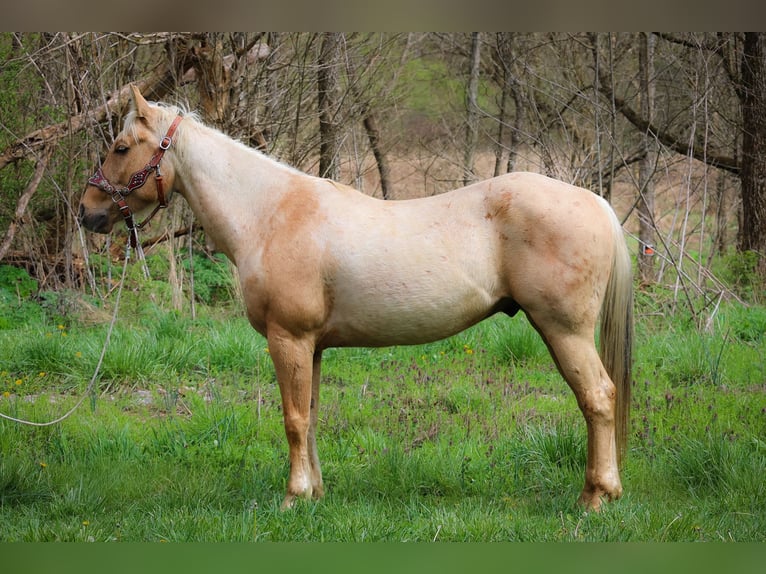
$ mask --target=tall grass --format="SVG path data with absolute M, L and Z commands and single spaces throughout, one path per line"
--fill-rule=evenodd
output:
M 624 498 L 586 515 L 574 503 L 582 486 L 586 448 L 585 426 L 571 392 L 556 371 L 543 343 L 524 318 L 495 317 L 448 341 L 408 348 L 327 350 L 325 358 L 318 441 L 327 490 L 322 502 L 300 502 L 292 512 L 279 512 L 288 469 L 279 395 L 265 343 L 236 311 L 199 305 L 197 318 L 165 310 L 126 292 L 128 306 L 138 314 L 121 315 L 102 369 L 98 396 L 59 426 L 35 429 L 0 420 L 0 540 L 406 540 L 410 541 L 717 540 L 764 541 L 766 529 L 766 398 L 762 307 L 743 310 L 726 303 L 707 332 L 663 314 L 639 315 L 631 440 L 623 474 Z M 105 324 L 43 314 L 0 333 L 0 408 L 5 413 L 42 420 L 61 413 L 84 391 L 102 348 Z

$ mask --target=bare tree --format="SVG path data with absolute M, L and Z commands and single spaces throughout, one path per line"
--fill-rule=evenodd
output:
M 146 94 L 163 97 L 174 84 L 178 66 L 187 66 L 184 49 L 186 37 L 164 35 L 151 46 L 142 38 L 111 34 L 56 33 L 52 34 L 13 34 L 11 43 L 17 48 L 2 70 L 15 71 L 7 80 L 20 83 L 35 103 L 30 109 L 34 115 L 33 128 L 25 132 L 5 122 L 18 115 L 18 107 L 0 117 L 3 136 L 0 140 L 0 177 L 5 177 L 6 170 L 26 171 L 30 163 L 35 164 L 35 173 L 22 193 L 16 199 L 12 189 L 2 189 L 4 203 L 17 203 L 13 223 L 7 227 L 2 255 L 32 269 L 44 288 L 74 287 L 80 280 L 83 267 L 75 261 L 81 251 L 75 220 L 75 211 L 78 194 L 82 191 L 83 169 L 90 169 L 111 137 L 116 119 L 125 111 L 128 99 L 125 72 L 141 62 L 140 76 L 133 79 Z M 157 45 L 172 46 L 178 50 L 179 58 L 157 60 L 147 56 Z
M 497 117 L 497 132 L 495 144 L 495 164 L 493 175 L 497 176 L 514 170 L 519 149 L 522 139 L 524 116 L 524 104 L 521 87 L 520 75 L 516 68 L 517 57 L 515 37 L 519 34 L 510 32 L 495 33 L 495 43 L 492 52 L 492 76 L 500 87 Z
M 34 173 L 25 190 L 20 197 L 15 210 L 14 217 L 11 221 L 6 232 L 5 238 L 0 243 L 0 261 L 5 257 L 16 234 L 17 229 L 22 221 L 29 203 L 32 197 L 36 192 L 42 179 L 50 157 L 50 149 L 44 148 L 39 159 L 36 162 Z
M 376 112 L 368 91 L 365 93 L 360 90 L 359 86 L 357 70 L 352 57 L 347 57 L 347 73 L 349 81 L 350 90 L 359 109 L 358 113 L 361 117 L 378 170 L 382 195 L 383 199 L 390 199 L 392 191 L 391 172 L 388 160 L 382 146 L 382 133 Z
M 339 155 L 340 151 L 339 122 L 340 93 L 339 76 L 341 53 L 344 37 L 343 33 L 327 32 L 322 34 L 319 58 L 317 64 L 317 102 L 319 117 L 319 133 L 320 141 L 319 164 L 319 176 L 334 179 L 339 179 Z
M 471 37 L 471 48 L 469 64 L 468 82 L 466 89 L 466 131 L 463 168 L 463 184 L 467 185 L 477 180 L 475 172 L 474 160 L 479 132 L 479 119 L 478 90 L 481 65 L 481 44 L 482 40 L 480 32 L 472 32 Z
M 641 282 L 647 284 L 653 283 L 655 279 L 654 253 L 655 245 L 655 223 L 654 218 L 655 200 L 653 176 L 657 159 L 654 136 L 645 131 L 642 135 L 641 150 L 643 156 L 639 163 L 639 198 L 637 208 L 639 224 L 638 269 Z M 650 33 L 639 33 L 639 73 L 641 113 L 651 124 L 654 116 L 655 85 L 654 78 L 654 52 L 655 36 Z
M 766 280 L 766 33 L 758 32 L 745 32 L 741 62 L 740 82 L 737 91 L 741 103 L 743 132 L 742 136 L 741 189 L 743 208 L 743 218 L 739 244 L 740 251 L 751 251 L 758 254 L 758 270 L 762 277 Z
M 616 95 L 604 80 L 600 85 L 603 94 L 615 101 L 617 110 L 640 131 L 649 133 L 666 148 L 720 170 L 736 175 L 740 181 L 742 204 L 742 217 L 738 245 L 740 251 L 750 251 L 758 254 L 758 271 L 766 278 L 766 190 L 763 183 L 766 176 L 766 33 L 722 33 L 714 38 L 704 36 L 687 39 L 680 35 L 658 34 L 659 37 L 682 50 L 693 52 L 706 51 L 719 57 L 720 76 L 729 81 L 715 81 L 710 88 L 722 93 L 718 97 L 716 113 L 727 120 L 715 139 L 709 139 L 707 130 L 699 130 L 702 135 L 683 132 L 685 125 L 687 130 L 695 128 L 695 122 L 660 125 L 631 106 L 628 101 Z M 731 112 L 726 106 L 727 94 L 735 94 L 738 110 Z M 687 119 L 681 109 L 673 112 L 680 119 Z M 716 70 L 704 73 L 716 74 Z M 706 115 L 704 121 L 710 121 Z

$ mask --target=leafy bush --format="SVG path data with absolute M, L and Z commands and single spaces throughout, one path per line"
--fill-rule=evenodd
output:
M 0 265 L 0 330 L 14 328 L 43 318 L 43 313 L 39 306 L 29 299 L 38 291 L 38 282 L 29 276 L 27 272 L 22 269 L 7 265 Z
M 737 252 L 732 251 L 726 255 L 723 259 L 724 268 L 720 273 L 721 278 L 742 296 L 757 301 L 762 300 L 765 294 L 762 280 L 759 276 L 757 269 L 759 254 L 753 251 Z
M 0 330 L 14 329 L 32 322 L 42 320 L 44 316 L 42 309 L 32 301 L 20 299 L 14 294 L 0 288 Z
M 745 307 L 739 305 L 728 310 L 726 315 L 727 320 L 733 336 L 743 342 L 757 342 L 761 340 L 766 333 L 766 308 L 760 307 Z
M 77 291 L 68 289 L 64 289 L 57 291 L 44 291 L 39 294 L 38 299 L 39 305 L 48 321 L 56 325 L 65 325 L 69 326 L 73 323 L 87 324 L 104 322 L 108 320 L 108 314 L 101 308 L 95 300 Z
M 234 280 L 227 261 L 223 255 L 208 256 L 194 251 L 191 258 L 187 255 L 183 260 L 183 267 L 190 274 L 193 270 L 195 296 L 204 303 L 210 305 L 231 299 L 234 286 Z
M 16 295 L 20 298 L 27 298 L 34 294 L 38 289 L 38 283 L 35 279 L 31 278 L 25 270 L 8 265 L 0 265 L 0 290 L 4 290 Z

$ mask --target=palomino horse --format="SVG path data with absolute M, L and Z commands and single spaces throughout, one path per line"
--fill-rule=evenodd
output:
M 92 231 L 107 233 L 122 216 L 133 229 L 132 213 L 164 200 L 165 190 L 180 192 L 217 245 L 238 267 L 247 315 L 253 327 L 266 337 L 280 388 L 291 468 L 283 508 L 289 508 L 297 497 L 320 498 L 324 491 L 316 440 L 322 351 L 328 347 L 405 345 L 425 343 L 453 335 L 500 311 L 512 316 L 521 309 L 545 341 L 560 372 L 574 392 L 587 425 L 587 457 L 584 487 L 579 499 L 587 508 L 598 509 L 603 499 L 616 499 L 622 492 L 618 466 L 626 438 L 629 403 L 632 323 L 632 267 L 620 224 L 606 201 L 589 191 L 533 173 L 512 173 L 429 198 L 397 201 L 378 200 L 337 182 L 306 175 L 234 140 L 170 106 L 148 103 L 134 86 L 132 90 L 132 108 L 103 165 L 89 181 L 80 205 L 81 224 Z M 593 341 L 600 315 L 600 356 Z

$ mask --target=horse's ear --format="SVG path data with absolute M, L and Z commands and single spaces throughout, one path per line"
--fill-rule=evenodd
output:
M 150 113 L 150 106 L 142 95 L 139 89 L 133 84 L 130 85 L 132 96 L 133 106 L 137 113 L 137 117 L 142 118 L 147 118 Z

